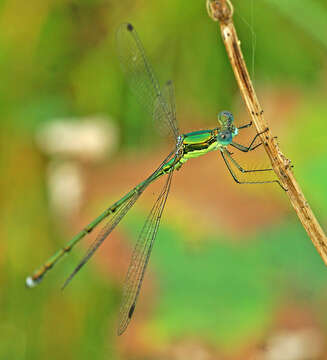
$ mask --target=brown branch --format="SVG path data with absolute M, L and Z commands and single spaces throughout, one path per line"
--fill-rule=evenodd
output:
M 273 137 L 263 116 L 263 111 L 259 103 L 248 72 L 242 53 L 236 30 L 233 23 L 233 7 L 230 0 L 207 0 L 207 7 L 209 15 L 214 21 L 219 21 L 222 38 L 236 79 L 242 96 L 253 122 L 255 125 L 258 133 L 262 133 L 260 137 L 273 168 L 281 183 L 287 189 L 286 192 L 303 226 L 326 265 L 327 265 L 327 238 L 317 220 L 302 192 L 295 178 L 290 165 L 290 161 L 284 156 L 279 147 L 275 137 Z

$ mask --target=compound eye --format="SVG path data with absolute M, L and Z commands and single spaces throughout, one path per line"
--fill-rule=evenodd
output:
M 223 111 L 219 113 L 218 118 L 219 123 L 224 127 L 228 127 L 229 126 L 233 123 L 234 119 L 232 113 L 231 113 L 228 111 Z
M 225 132 L 220 132 L 217 137 L 218 142 L 223 145 L 226 146 L 230 144 L 232 140 L 232 136 L 230 132 L 224 131 Z

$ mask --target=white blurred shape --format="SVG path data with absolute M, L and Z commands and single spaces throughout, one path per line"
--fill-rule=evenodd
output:
M 314 329 L 303 329 L 301 330 L 280 332 L 271 337 L 268 341 L 266 349 L 264 352 L 258 359 L 263 360 L 313 360 L 318 358 L 322 355 L 323 347 L 323 341 L 322 337 L 318 331 Z
M 50 205 L 56 214 L 61 216 L 68 217 L 75 212 L 79 210 L 81 203 L 84 190 L 81 171 L 79 165 L 75 162 L 65 161 L 67 162 L 53 162 L 49 164 L 47 177 L 48 183 Z
M 109 153 L 113 152 L 117 146 L 118 142 L 118 129 L 110 119 L 104 116 L 96 116 L 78 119 L 69 118 L 65 119 L 57 119 L 40 127 L 36 135 L 36 140 L 38 145 L 45 154 L 52 155 L 60 155 L 68 157 L 72 157 L 94 161 L 102 159 Z
M 47 177 L 50 205 L 56 215 L 68 218 L 80 209 L 82 203 L 84 190 L 84 180 L 82 174 L 80 161 L 98 161 L 104 159 L 114 151 L 118 144 L 118 129 L 109 117 L 97 115 L 84 118 L 68 118 L 56 119 L 41 126 L 36 133 L 36 142 L 41 151 L 50 156 L 47 172 Z

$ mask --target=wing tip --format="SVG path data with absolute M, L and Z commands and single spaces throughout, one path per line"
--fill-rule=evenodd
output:
M 120 336 L 124 333 L 128 325 L 128 322 L 125 321 L 124 323 L 120 324 L 120 325 L 117 330 L 117 335 Z
M 121 322 L 117 330 L 117 334 L 118 336 L 122 335 L 125 331 L 128 325 L 129 324 L 134 312 L 136 303 L 135 304 L 135 300 L 129 309 L 127 316 L 128 317 L 125 317 L 123 322 Z

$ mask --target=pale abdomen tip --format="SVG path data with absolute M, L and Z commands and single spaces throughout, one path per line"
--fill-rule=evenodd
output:
M 26 280 L 26 286 L 30 288 L 31 288 L 35 287 L 37 283 L 31 278 L 33 277 L 27 277 Z

